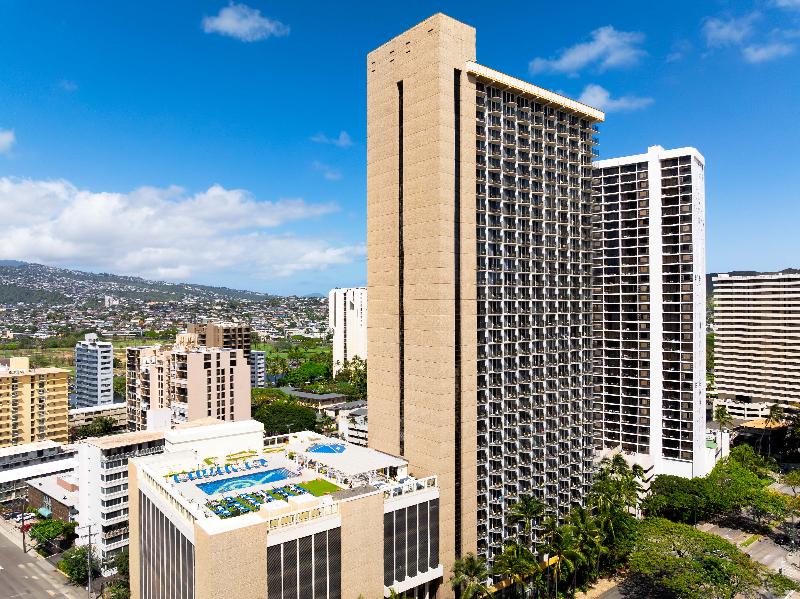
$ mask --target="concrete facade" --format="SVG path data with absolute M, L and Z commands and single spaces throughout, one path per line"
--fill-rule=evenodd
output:
M 715 363 L 715 381 L 719 399 L 726 402 L 745 404 L 740 407 L 730 405 L 728 412 L 752 414 L 760 404 L 777 404 L 786 409 L 797 410 L 800 405 L 800 274 L 772 273 L 755 275 L 717 275 L 714 279 Z
M 129 430 L 144 430 L 148 428 L 148 411 L 169 408 L 172 412 L 171 420 L 173 425 L 208 417 L 233 421 L 250 419 L 250 368 L 241 349 L 226 349 L 197 346 L 193 335 L 180 337 L 172 347 L 150 346 L 128 348 L 126 358 L 126 387 Z
M 439 492 L 435 477 L 417 479 L 409 477 L 404 460 L 306 432 L 280 438 L 287 445 L 277 453 L 274 445 L 253 451 L 248 459 L 233 464 L 232 478 L 240 479 L 264 458 L 271 468 L 285 467 L 290 478 L 271 482 L 261 479 L 229 489 L 223 481 L 218 491 L 198 491 L 196 481 L 174 473 L 189 471 L 203 479 L 220 477 L 202 461 L 203 451 L 193 448 L 130 461 L 131 518 L 139 524 L 131 530 L 131 597 L 145 599 L 167 596 L 173 599 L 214 599 L 223 595 L 245 599 L 347 599 L 388 597 L 392 590 L 423 599 L 432 597 L 443 573 L 439 558 L 438 522 Z M 316 495 L 308 493 L 278 499 L 276 495 L 256 508 L 234 516 L 212 512 L 212 504 L 238 496 L 252 502 L 268 490 L 323 479 L 340 488 Z M 338 446 L 336 453 L 315 452 L 317 445 L 331 443 Z M 222 434 L 235 425 L 228 423 L 215 427 Z
M 704 476 L 714 465 L 706 460 L 706 423 L 705 340 L 706 303 L 705 284 L 705 227 L 704 158 L 695 148 L 666 149 L 652 145 L 645 154 L 595 161 L 593 186 L 595 200 L 593 213 L 595 374 L 595 444 L 599 450 L 620 446 L 624 452 L 652 457 L 655 475 Z
M 207 322 L 209 323 L 189 324 L 188 333 L 197 335 L 197 344 L 201 346 L 227 349 L 242 350 L 245 358 L 249 364 L 251 349 L 251 328 L 249 324 L 221 322 Z
M 335 375 L 339 372 L 346 361 L 356 358 L 367 360 L 367 288 L 337 288 L 330 291 L 329 296 L 329 326 L 333 334 L 332 347 L 333 370 Z
M 68 370 L 54 368 L 30 368 L 29 358 L 0 359 L 0 447 L 30 443 L 48 439 L 58 442 L 66 442 L 68 438 Z
M 99 341 L 97 335 L 93 333 L 85 334 L 85 340 L 77 343 L 75 347 L 75 394 L 78 407 L 91 407 L 108 405 L 113 403 L 113 345 L 109 342 Z
M 59 473 L 66 473 L 74 470 L 76 466 L 74 445 L 62 445 L 54 441 L 48 440 L 13 446 L 0 449 L 0 507 L 11 509 L 20 509 L 18 502 L 26 497 L 28 487 L 26 481 L 33 478 Z
M 505 512 L 521 493 L 539 496 L 554 516 L 561 516 L 585 494 L 591 461 L 590 231 L 590 189 L 593 124 L 603 119 L 603 112 L 475 63 L 475 29 L 438 13 L 371 52 L 367 57 L 368 323 L 370 446 L 405 457 L 418 473 L 438 474 L 441 488 L 440 531 L 445 580 L 455 558 L 472 550 L 492 560 L 516 529 L 505 521 Z

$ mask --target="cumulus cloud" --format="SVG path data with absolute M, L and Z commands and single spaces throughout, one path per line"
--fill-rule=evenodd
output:
M 579 98 L 579 101 L 607 112 L 630 111 L 645 108 L 654 102 L 653 98 L 648 97 L 630 96 L 624 96 L 613 98 L 608 90 L 597 84 L 589 84 L 584 89 Z
M 742 49 L 743 56 L 746 61 L 750 63 L 759 63 L 764 62 L 789 55 L 793 53 L 794 47 L 790 44 L 782 42 L 774 42 L 761 45 L 756 44 L 747 46 Z
M 178 187 L 163 188 L 143 187 L 128 193 L 100 192 L 81 189 L 64 180 L 48 181 L 0 177 L 0 212 L 5 216 L 0 222 L 0 259 L 16 259 L 161 279 L 178 280 L 234 273 L 255 278 L 286 277 L 302 271 L 322 270 L 334 265 L 351 263 L 365 254 L 363 245 L 334 245 L 317 236 L 305 237 L 293 234 L 286 225 L 333 213 L 338 208 L 332 203 L 310 203 L 300 199 L 258 200 L 249 192 L 215 185 L 202 192 L 191 194 Z
M 773 0 L 773 4 L 778 7 L 781 8 L 796 9 L 800 9 L 800 0 Z
M 319 161 L 314 161 L 312 165 L 314 169 L 322 173 L 325 179 L 331 181 L 337 181 L 342 179 L 342 174 L 340 170 L 334 168 L 329 165 Z
M 15 143 L 16 139 L 14 131 L 10 130 L 0 129 L 0 154 L 10 154 L 11 149 Z
M 584 68 L 594 65 L 601 71 L 614 68 L 630 66 L 637 63 L 646 53 L 640 46 L 644 41 L 645 37 L 643 33 L 619 31 L 609 25 L 595 30 L 591 33 L 590 41 L 577 44 L 564 50 L 556 57 L 547 59 L 543 58 L 536 58 L 530 62 L 529 69 L 532 74 L 536 74 L 544 72 L 554 72 L 574 75 Z
M 206 33 L 214 33 L 235 38 L 245 42 L 251 42 L 263 40 L 272 37 L 281 37 L 289 34 L 291 28 L 279 21 L 263 16 L 260 11 L 244 4 L 239 4 L 232 2 L 227 6 L 222 8 L 216 16 L 205 17 L 202 22 L 203 28 Z
M 722 18 L 714 17 L 705 19 L 703 26 L 703 32 L 705 36 L 707 45 L 711 48 L 742 44 L 752 33 L 755 21 L 759 18 L 759 14 L 755 12 L 738 18 L 732 17 Z
M 318 143 L 325 144 L 334 145 L 341 148 L 346 148 L 352 145 L 352 139 L 346 131 L 341 131 L 337 137 L 330 137 L 321 132 L 311 137 L 311 141 Z

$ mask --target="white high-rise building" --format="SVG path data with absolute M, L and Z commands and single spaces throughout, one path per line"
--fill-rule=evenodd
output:
M 689 477 L 704 475 L 713 465 L 706 456 L 705 335 L 706 308 L 705 271 L 704 157 L 694 147 L 669 150 L 653 145 L 645 154 L 595 161 L 593 185 L 594 302 L 595 436 L 597 450 L 620 448 L 656 474 L 671 474 Z
M 714 277 L 715 380 L 719 398 L 717 405 L 724 405 L 733 417 L 762 417 L 767 415 L 771 405 L 778 404 L 793 411 L 800 402 L 800 274 L 791 272 L 751 274 L 721 274 Z
M 330 291 L 329 296 L 329 325 L 333 333 L 333 369 L 335 374 L 341 369 L 345 362 L 356 357 L 367 360 L 367 288 L 337 288 Z
M 90 407 L 113 404 L 113 345 L 109 342 L 99 341 L 97 335 L 93 333 L 85 334 L 85 340 L 77 343 L 75 347 L 75 390 L 78 407 Z

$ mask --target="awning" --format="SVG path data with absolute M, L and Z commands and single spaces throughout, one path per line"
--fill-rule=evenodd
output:
M 39 515 L 45 518 L 49 518 L 52 514 L 51 510 L 44 507 L 38 509 L 38 511 Z

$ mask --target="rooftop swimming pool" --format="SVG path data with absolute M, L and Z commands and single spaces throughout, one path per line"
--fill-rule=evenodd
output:
M 322 453 L 337 454 L 344 453 L 346 448 L 344 444 L 338 443 L 320 443 L 310 446 L 307 452 L 316 453 Z
M 269 470 L 245 474 L 240 476 L 197 484 L 198 488 L 208 495 L 231 492 L 286 479 L 295 476 L 295 473 L 285 468 L 278 468 Z

